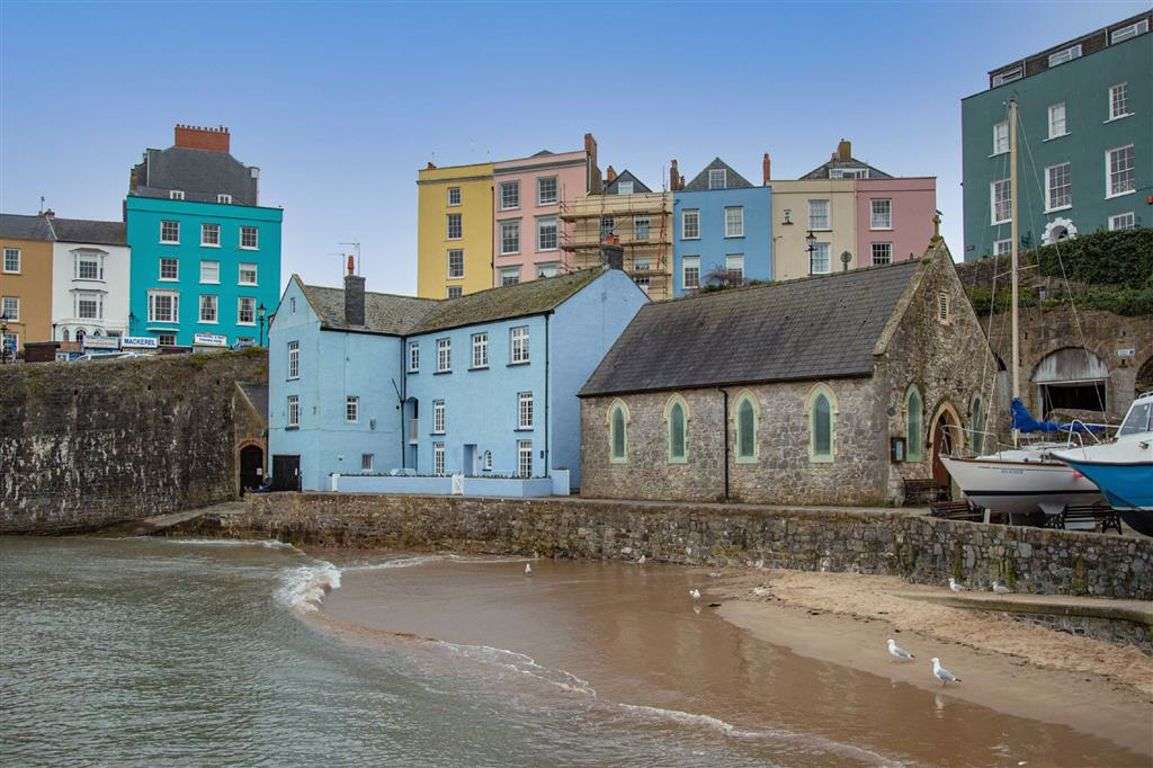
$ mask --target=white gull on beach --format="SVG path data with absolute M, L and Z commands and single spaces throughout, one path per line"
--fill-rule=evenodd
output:
M 890 637 L 887 641 L 887 646 L 889 654 L 896 659 L 902 661 L 911 661 L 915 659 L 914 655 L 899 645 Z

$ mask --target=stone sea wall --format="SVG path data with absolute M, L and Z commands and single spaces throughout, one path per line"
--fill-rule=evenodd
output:
M 0 366 L 0 533 L 58 533 L 91 530 L 111 523 L 202 506 L 235 497 L 237 472 L 234 441 L 234 397 L 236 381 L 266 381 L 266 354 L 256 350 L 234 353 L 170 356 L 102 362 Z
M 690 564 L 741 564 L 763 558 L 767 566 L 803 570 L 853 571 L 898 575 L 915 582 L 941 584 L 951 576 L 973 587 L 987 586 L 993 579 L 1002 579 L 1023 592 L 1153 600 L 1153 540 L 1080 532 L 973 524 L 895 511 L 830 508 L 792 508 L 713 504 L 685 504 L 568 498 L 519 500 L 342 494 L 250 494 L 245 511 L 225 518 L 203 519 L 180 533 L 275 538 L 293 543 L 367 548 L 432 549 L 598 559 L 634 559 L 643 554 L 650 560 Z

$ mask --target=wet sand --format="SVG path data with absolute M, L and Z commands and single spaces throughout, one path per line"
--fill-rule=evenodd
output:
M 341 587 L 327 596 L 316 619 L 358 641 L 436 647 L 423 637 L 452 644 L 455 655 L 445 664 L 464 671 L 460 648 L 483 650 L 504 667 L 555 683 L 535 707 L 569 706 L 571 697 L 587 697 L 609 717 L 634 719 L 638 729 L 655 722 L 730 742 L 740 756 L 783 765 L 1092 766 L 1150 766 L 1153 750 L 1153 709 L 1146 695 L 1092 675 L 1042 669 L 1009 657 L 936 641 L 905 630 L 893 635 L 919 655 L 916 664 L 890 664 L 883 642 L 893 631 L 886 622 L 808 612 L 782 603 L 731 599 L 763 574 L 746 572 L 736 579 L 709 579 L 703 570 L 661 565 L 536 561 L 530 578 L 523 574 L 523 562 L 485 563 L 441 560 L 403 569 L 344 569 Z M 942 690 L 930 676 L 927 659 L 935 654 L 964 679 L 963 685 Z M 693 585 L 720 596 L 718 609 L 688 598 Z

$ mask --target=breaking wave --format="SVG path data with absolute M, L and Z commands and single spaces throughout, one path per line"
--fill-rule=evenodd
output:
M 216 547 L 245 547 L 260 546 L 268 549 L 285 550 L 300 552 L 294 545 L 276 540 L 254 539 L 224 539 L 208 538 L 198 539 L 155 537 L 128 537 L 134 539 L 141 539 L 153 542 L 161 542 L 180 545 Z
M 436 640 L 437 646 L 472 660 L 495 665 L 533 678 L 565 691 L 596 698 L 597 693 L 590 683 L 562 669 L 552 669 L 539 664 L 530 656 L 515 651 L 482 645 L 459 644 Z
M 315 564 L 298 567 L 286 570 L 282 575 L 280 588 L 275 593 L 275 600 L 292 609 L 305 612 L 312 612 L 318 610 L 322 600 L 329 592 L 340 587 L 341 581 L 341 570 L 328 561 L 319 561 Z

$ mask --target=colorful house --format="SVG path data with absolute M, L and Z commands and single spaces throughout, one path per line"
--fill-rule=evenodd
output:
M 1018 106 L 1018 199 L 1021 246 L 1047 244 L 1082 233 L 1153 226 L 1149 205 L 1153 182 L 1153 34 L 1153 10 L 1144 12 L 989 71 L 989 88 L 962 100 L 962 129 L 965 261 L 1011 252 L 1008 101 L 1014 99 Z
M 491 287 L 493 270 L 492 243 L 493 202 L 492 197 L 493 164 L 487 163 L 439 168 L 431 163 L 418 173 L 418 295 L 425 298 L 451 298 Z
M 772 190 L 767 186 L 755 187 L 718 156 L 686 185 L 678 172 L 675 159 L 670 172 L 670 184 L 674 198 L 674 294 L 678 296 L 712 282 L 768 281 L 774 278 L 773 255 Z
M 130 251 L 126 243 L 124 223 L 60 218 L 47 211 L 46 217 L 54 235 L 53 260 L 52 341 L 85 341 L 90 339 L 126 336 L 129 331 Z
M 51 230 L 43 216 L 0 214 L 0 295 L 0 348 L 7 360 L 19 353 L 27 342 L 47 341 L 51 339 L 51 326 L 53 251 Z
M 449 475 L 461 475 L 479 494 L 491 487 L 514 493 L 499 483 L 477 483 L 477 479 L 537 480 L 540 487 L 579 485 L 580 415 L 576 392 L 647 298 L 622 271 L 599 268 L 438 300 L 365 292 L 363 278 L 349 273 L 343 290 L 303 284 L 296 275 L 289 281 L 270 331 L 269 440 L 274 485 L 287 488 L 449 493 Z
M 230 135 L 227 128 L 205 128 L 177 125 L 174 145 L 166 150 L 146 149 L 142 162 L 133 168 L 125 210 L 128 243 L 132 251 L 130 325 L 132 336 L 155 336 L 161 345 L 191 345 L 198 341 L 221 345 L 256 343 L 263 337 L 265 319 L 280 295 L 282 209 L 258 206 L 259 168 L 243 165 L 230 154 Z

